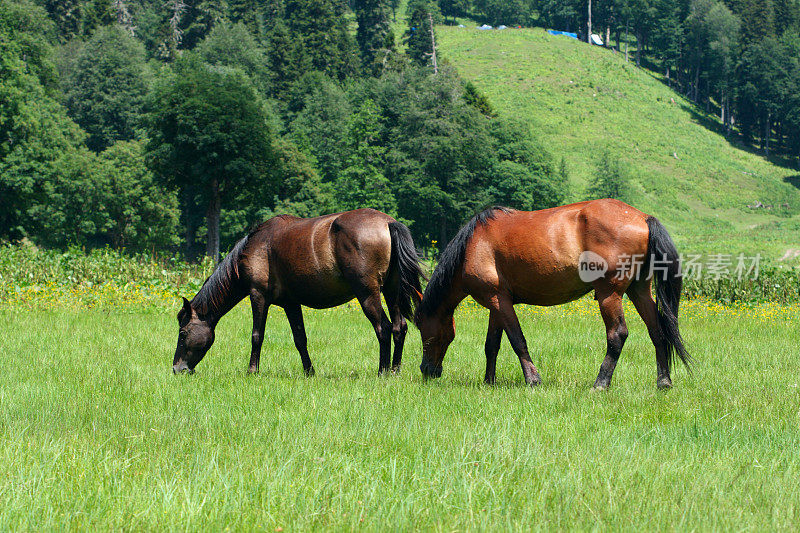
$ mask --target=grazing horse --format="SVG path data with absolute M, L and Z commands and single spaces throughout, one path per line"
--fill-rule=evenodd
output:
M 562 304 L 576 299 L 593 290 L 606 328 L 607 350 L 594 386 L 598 389 L 607 389 L 628 333 L 622 307 L 623 295 L 627 293 L 645 323 L 656 351 L 657 387 L 671 387 L 670 369 L 674 353 L 688 366 L 690 361 L 678 328 L 677 316 L 682 282 L 678 252 L 660 221 L 620 201 L 606 199 L 584 202 L 532 212 L 493 208 L 479 213 L 462 228 L 444 250 L 415 315 L 415 323 L 421 331 L 423 345 L 422 374 L 427 377 L 440 377 L 445 353 L 455 334 L 453 314 L 458 304 L 469 295 L 490 311 L 488 331 L 485 344 L 486 364 L 485 383 L 495 382 L 496 359 L 504 331 L 520 361 L 526 383 L 533 387 L 542 381 L 532 361 L 513 304 L 524 303 L 545 306 Z M 655 274 L 657 301 L 652 300 L 650 270 Z
M 419 304 L 421 269 L 411 235 L 407 227 L 386 214 L 369 208 L 312 218 L 302 218 L 286 215 L 277 216 L 264 222 L 239 241 L 207 280 L 192 301 L 184 300 L 177 317 L 180 329 L 173 365 L 173 372 L 193 371 L 213 343 L 215 326 L 222 317 L 246 296 L 250 297 L 253 317 L 252 344 L 249 372 L 258 372 L 268 308 L 273 303 L 285 310 L 306 375 L 314 375 L 314 370 L 309 356 L 301 307 L 330 308 L 357 298 L 366 317 L 370 320 L 380 345 L 379 373 L 389 369 L 391 342 L 394 337 L 393 370 L 399 370 L 407 327 L 405 318 L 412 318 L 412 305 Z M 386 315 L 381 304 L 381 292 L 385 297 L 391 320 Z

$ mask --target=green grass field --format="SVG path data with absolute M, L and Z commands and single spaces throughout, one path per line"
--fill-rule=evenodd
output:
M 563 156 L 571 176 L 573 197 L 582 198 L 601 152 L 605 150 L 625 163 L 632 180 L 631 204 L 664 220 L 683 251 L 714 253 L 761 253 L 772 259 L 781 258 L 789 248 L 800 249 L 800 192 L 795 185 L 800 182 L 800 170 L 767 159 L 730 142 L 717 130 L 718 120 L 679 96 L 651 73 L 624 61 L 624 55 L 561 36 L 551 36 L 540 29 L 512 29 L 501 31 L 477 31 L 471 22 L 466 28 L 437 26 L 440 54 L 487 96 L 500 115 L 526 121 L 558 162 Z M 774 206 L 771 210 L 747 208 L 758 201 Z
M 272 308 L 260 376 L 246 376 L 250 323 L 248 306 L 241 305 L 218 326 L 216 344 L 193 376 L 172 376 L 171 361 L 177 330 L 173 310 L 0 310 L 0 530 L 76 529 L 265 530 L 351 529 L 378 530 L 628 529 L 736 530 L 795 529 L 800 518 L 800 407 L 799 308 L 772 305 L 726 308 L 696 301 L 684 305 L 682 329 L 697 362 L 695 372 L 674 371 L 675 388 L 665 393 L 656 391 L 653 350 L 640 319 L 628 308 L 630 335 L 609 392 L 589 392 L 604 352 L 604 331 L 593 300 L 585 299 L 561 308 L 518 310 L 544 385 L 532 391 L 523 386 L 517 360 L 505 339 L 498 363 L 498 385 L 482 386 L 486 311 L 464 306 L 457 315 L 457 335 L 438 382 L 421 382 L 419 333 L 411 328 L 402 375 L 377 378 L 377 341 L 356 306 L 305 313 L 316 377 L 305 378 L 282 311 Z

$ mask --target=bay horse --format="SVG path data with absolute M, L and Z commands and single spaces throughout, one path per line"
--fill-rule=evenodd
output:
M 420 300 L 420 277 L 424 277 L 411 234 L 406 226 L 384 213 L 371 209 L 360 209 L 313 218 L 303 218 L 287 215 L 276 216 L 262 223 L 237 243 L 190 302 L 185 298 L 177 317 L 180 329 L 173 364 L 173 372 L 192 372 L 214 342 L 214 330 L 219 320 L 246 296 L 250 297 L 253 319 L 249 373 L 258 372 L 268 308 L 273 304 L 284 308 L 306 375 L 314 375 L 314 370 L 307 348 L 307 341 L 301 307 L 328 308 L 340 305 L 356 298 L 373 327 L 379 342 L 379 373 L 389 369 L 392 336 L 394 340 L 392 370 L 399 370 L 407 327 L 405 318 L 412 318 L 413 308 Z M 386 316 L 381 301 L 382 292 L 392 319 Z
M 485 347 L 486 363 L 485 383 L 494 384 L 496 360 L 504 331 L 520 361 L 525 382 L 531 386 L 539 385 L 541 378 L 529 355 L 528 347 L 513 306 L 518 303 L 546 306 L 562 304 L 576 299 L 594 290 L 606 331 L 607 349 L 594 387 L 601 390 L 608 387 L 628 333 L 622 307 L 623 295 L 627 293 L 645 323 L 656 353 L 658 388 L 671 388 L 670 370 L 675 353 L 688 368 L 690 359 L 679 331 L 677 318 L 682 282 L 679 257 L 674 244 L 663 225 L 656 219 L 618 200 L 602 199 L 531 212 L 495 207 L 477 214 L 461 229 L 444 250 L 415 314 L 415 323 L 420 330 L 423 343 L 423 357 L 420 369 L 425 377 L 440 377 L 445 353 L 455 334 L 454 309 L 469 295 L 490 311 Z M 655 278 L 656 300 L 651 295 L 651 278 Z

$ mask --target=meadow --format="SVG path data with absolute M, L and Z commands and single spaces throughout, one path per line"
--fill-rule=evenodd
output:
M 401 375 L 377 377 L 377 341 L 357 305 L 305 313 L 316 378 L 305 378 L 282 310 L 271 309 L 260 375 L 246 375 L 250 328 L 249 306 L 241 304 L 217 326 L 217 342 L 193 375 L 172 376 L 177 301 L 166 293 L 147 300 L 96 305 L 103 298 L 43 305 L 0 302 L 0 529 L 308 530 L 623 529 L 793 529 L 800 518 L 800 405 L 797 306 L 762 304 L 727 306 L 703 300 L 686 301 L 682 310 L 682 328 L 696 362 L 694 372 L 673 371 L 675 387 L 667 393 L 656 391 L 653 350 L 640 319 L 626 306 L 630 334 L 610 390 L 598 394 L 590 390 L 605 350 L 604 333 L 595 302 L 588 298 L 557 308 L 519 307 L 519 315 L 544 385 L 532 391 L 523 385 L 518 363 L 505 339 L 498 362 L 498 385 L 482 385 L 486 312 L 472 303 L 457 311 L 457 334 L 439 380 L 423 383 L 418 368 L 421 350 L 418 331 L 410 329 Z

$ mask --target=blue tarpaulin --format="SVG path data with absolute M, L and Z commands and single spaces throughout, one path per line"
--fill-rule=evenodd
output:
M 553 30 L 547 30 L 549 34 L 554 35 L 561 35 L 573 38 L 573 39 L 577 39 L 578 37 L 576 33 L 565 32 L 561 31 Z

